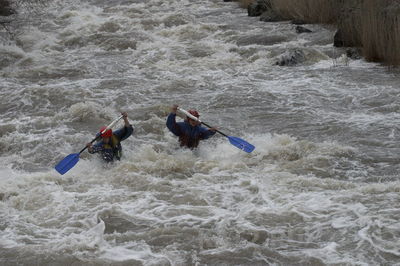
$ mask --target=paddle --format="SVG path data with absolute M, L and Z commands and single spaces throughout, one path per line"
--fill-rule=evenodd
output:
M 82 152 L 88 147 L 86 146 L 78 153 L 70 154 L 67 156 L 56 165 L 55 168 L 61 175 L 65 174 L 68 171 L 73 167 L 74 167 L 79 160 L 79 157 Z M 113 127 L 123 116 L 122 115 L 116 119 L 112 122 L 97 136 L 89 143 L 92 143 L 98 139 L 101 135 L 102 134 Z
M 226 137 L 227 137 L 230 143 L 240 149 L 248 153 L 251 153 L 255 148 L 253 145 L 240 138 L 231 136 L 229 136 L 218 130 L 216 130 L 217 132 Z M 207 124 L 191 114 L 179 107 L 176 109 L 181 112 L 190 118 L 201 123 L 209 128 L 213 128 Z

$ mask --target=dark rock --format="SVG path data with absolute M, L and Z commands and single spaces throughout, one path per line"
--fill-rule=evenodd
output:
M 311 33 L 312 31 L 302 26 L 296 26 L 296 33 Z
M 260 21 L 269 22 L 276 22 L 285 20 L 282 17 L 273 10 L 272 9 L 268 9 L 268 10 L 262 13 L 260 19 Z
M 293 50 L 289 51 L 288 51 L 281 55 L 277 62 L 274 64 L 281 66 L 293 66 L 303 62 L 306 60 L 306 57 L 303 51 L 298 49 Z
M 294 20 L 292 20 L 291 23 L 295 25 L 302 25 L 307 24 L 305 21 L 296 19 Z
M 337 47 L 344 47 L 344 41 L 342 31 L 339 29 L 338 29 L 335 34 L 334 37 L 334 46 Z
M 270 0 L 257 0 L 249 5 L 247 9 L 248 9 L 248 16 L 259 16 L 264 12 L 270 9 L 271 9 L 271 5 Z
M 15 11 L 11 8 L 10 3 L 9 1 L 5 0 L 0 0 L 0 16 L 9 16 L 15 14 Z
M 362 58 L 361 54 L 361 50 L 358 48 L 349 48 L 347 49 L 346 50 L 346 55 L 349 59 L 350 58 L 354 60 L 357 60 Z
M 358 47 L 362 46 L 362 31 L 361 29 L 363 24 L 362 19 L 364 15 L 362 5 L 362 0 L 358 0 L 356 1 L 344 1 L 344 7 L 340 11 L 337 24 L 338 29 L 334 37 L 334 47 Z
M 250 17 L 256 16 L 260 16 L 262 14 L 262 10 L 260 10 L 260 7 L 256 4 L 258 3 L 253 3 L 249 5 L 247 9 L 248 9 L 248 16 L 252 16 Z
M 339 28 L 335 34 L 334 37 L 334 46 L 337 47 L 358 47 L 362 46 L 362 38 L 361 31 L 359 31 L 357 26 L 354 26 L 355 23 L 347 23 L 347 26 L 339 26 Z

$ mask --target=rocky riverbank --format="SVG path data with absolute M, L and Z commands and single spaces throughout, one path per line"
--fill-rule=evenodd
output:
M 307 32 L 308 28 L 299 25 L 315 23 L 331 24 L 337 26 L 337 31 L 334 37 L 333 44 L 337 47 L 355 47 L 360 50 L 362 55 L 367 61 L 381 62 L 390 66 L 400 66 L 400 33 L 400 0 L 380 0 L 382 1 L 371 0 L 299 0 L 295 2 L 288 0 L 238 0 L 241 6 L 247 8 L 249 16 L 260 16 L 260 21 L 271 22 L 290 20 L 295 24 L 299 24 L 295 31 L 302 32 Z

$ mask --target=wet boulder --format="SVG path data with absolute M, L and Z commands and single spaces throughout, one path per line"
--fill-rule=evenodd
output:
M 248 16 L 259 16 L 263 13 L 268 10 L 272 8 L 270 0 L 259 0 L 252 2 L 248 7 Z
M 296 65 L 300 63 L 303 63 L 306 59 L 305 53 L 302 50 L 296 49 L 288 51 L 287 51 L 279 57 L 277 61 L 276 60 L 275 65 L 284 66 L 292 66 Z
M 11 7 L 10 2 L 6 0 L 0 0 L 0 16 L 9 16 L 15 14 L 15 12 Z
M 284 19 L 283 17 L 278 14 L 272 9 L 268 9 L 262 13 L 260 17 L 260 21 L 269 22 L 274 22 L 283 21 Z
M 361 54 L 361 50 L 358 48 L 347 48 L 346 51 L 346 55 L 349 59 L 350 58 L 354 60 L 357 60 L 362 58 Z
M 343 44 L 345 43 L 344 40 L 342 32 L 340 29 L 338 29 L 335 34 L 334 37 L 334 46 L 337 47 L 342 47 L 346 46 Z
M 337 47 L 357 47 L 362 45 L 360 37 L 360 34 L 356 33 L 353 34 L 351 30 L 346 29 L 342 28 L 339 28 L 336 32 L 334 36 L 334 46 Z
M 298 26 L 300 25 L 296 26 L 295 31 L 296 29 L 296 33 L 311 33 L 312 31 L 302 26 Z

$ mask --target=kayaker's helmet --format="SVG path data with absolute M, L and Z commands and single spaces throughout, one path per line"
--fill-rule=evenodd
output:
M 198 118 L 199 118 L 200 115 L 199 114 L 196 110 L 190 110 L 187 112 L 194 116 Z
M 101 128 L 100 131 L 101 137 L 106 138 L 112 137 L 112 129 L 110 129 L 106 130 L 103 134 L 102 132 L 108 127 L 105 126 Z

